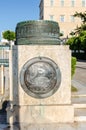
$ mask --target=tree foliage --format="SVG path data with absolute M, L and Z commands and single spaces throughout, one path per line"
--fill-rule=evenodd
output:
M 72 37 L 69 39 L 68 40 L 66 43 L 68 45 L 70 45 L 70 49 L 75 51 L 75 53 L 77 49 L 79 53 L 80 49 L 81 49 L 81 41 L 79 36 L 75 36 L 73 37 Z
M 15 39 L 15 32 L 8 30 L 6 31 L 4 31 L 3 34 L 3 38 L 8 40 L 9 41 L 14 41 Z
M 82 31 L 86 30 L 86 10 L 84 13 L 80 12 L 81 13 L 76 12 L 74 15 L 74 17 L 79 17 L 81 19 L 82 23 L 80 27 L 77 26 L 76 30 L 75 28 L 75 33 L 78 34 Z
M 80 34 L 80 39 L 81 41 L 82 51 L 83 49 L 86 54 L 86 31 L 82 31 Z
M 84 13 L 80 12 L 81 13 L 76 12 L 74 15 L 74 17 L 78 17 L 81 18 L 82 22 L 85 23 L 86 23 L 86 10 Z
M 74 50 L 74 51 L 78 50 L 79 53 L 81 49 L 82 50 L 86 53 L 86 10 L 84 13 L 80 12 L 80 13 L 77 12 L 73 15 L 76 17 L 80 17 L 83 23 L 82 23 L 80 27 L 77 27 L 75 30 L 75 32 L 71 32 L 70 36 L 71 34 L 72 36 L 72 38 L 68 39 L 67 43 L 66 44 L 70 45 L 70 49 Z

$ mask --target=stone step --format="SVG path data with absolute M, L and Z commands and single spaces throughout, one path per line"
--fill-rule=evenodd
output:
M 86 121 L 86 103 L 82 104 L 83 103 L 75 103 L 77 104 L 73 104 L 74 108 L 74 120 L 77 121 Z
M 72 97 L 86 97 L 86 94 L 72 94 Z
M 77 116 L 86 116 L 86 108 L 77 108 L 75 109 L 74 110 L 74 114 L 75 118 Z
M 86 123 L 86 116 L 75 116 L 74 119 L 74 121 L 83 122 L 85 121 Z
M 83 104 L 79 103 L 77 104 L 73 104 L 74 108 L 86 108 L 86 104 Z
M 77 97 L 72 97 L 72 103 L 75 104 L 86 104 L 86 97 L 82 96 L 75 96 Z

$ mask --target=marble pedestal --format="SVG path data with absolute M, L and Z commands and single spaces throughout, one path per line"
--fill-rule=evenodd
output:
M 12 123 L 11 124 L 16 122 L 21 123 L 29 123 L 27 124 L 34 123 L 55 123 L 62 122 L 60 123 L 69 122 L 73 122 L 74 120 L 74 109 L 71 103 L 71 53 L 68 46 L 56 45 L 28 45 L 21 45 L 19 46 L 12 46 L 12 48 L 10 51 L 10 99 L 11 103 L 8 109 L 8 122 Z M 26 62 L 35 57 L 46 57 L 51 59 L 59 66 L 61 73 L 61 83 L 57 91 L 51 96 L 46 98 L 40 99 L 35 98 L 30 96 L 25 92 L 21 86 L 20 81 L 20 73 L 23 66 Z

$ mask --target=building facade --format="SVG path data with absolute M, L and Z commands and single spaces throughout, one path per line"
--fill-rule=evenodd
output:
M 40 6 L 39 4 L 40 12 L 40 20 L 50 20 L 57 21 L 59 24 L 60 28 L 60 32 L 63 33 L 63 37 L 65 37 L 65 38 L 71 35 L 68 35 L 75 30 L 74 29 L 81 25 L 81 19 L 79 18 L 75 18 L 73 15 L 77 12 L 85 12 L 86 10 L 86 0 L 40 0 Z

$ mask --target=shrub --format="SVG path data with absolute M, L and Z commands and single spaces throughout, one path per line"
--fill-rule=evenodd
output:
M 72 78 L 75 73 L 76 65 L 76 59 L 77 58 L 73 57 L 71 59 L 71 76 Z
M 72 92 L 77 92 L 78 91 L 76 87 L 72 86 L 71 89 Z
M 77 62 L 76 57 L 72 57 L 71 60 L 71 76 L 72 78 L 75 73 L 76 65 L 76 60 Z M 71 86 L 71 91 L 73 92 L 77 92 L 78 91 L 76 87 L 75 86 Z

